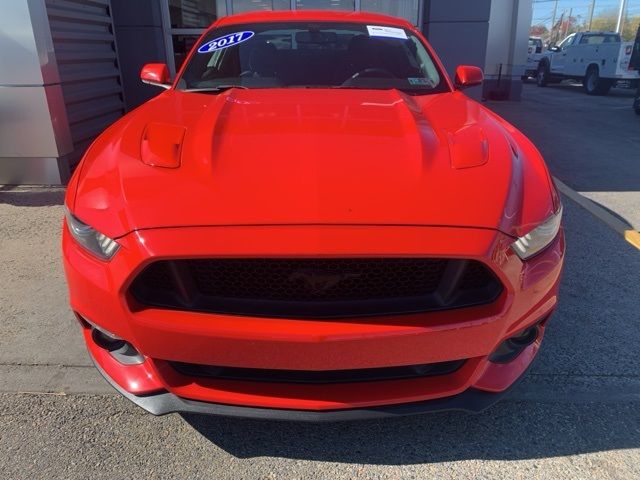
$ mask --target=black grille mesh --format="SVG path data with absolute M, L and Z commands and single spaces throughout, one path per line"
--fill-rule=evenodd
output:
M 470 262 L 467 266 L 463 277 L 459 285 L 459 288 L 465 290 L 471 290 L 481 288 L 491 283 L 493 276 L 491 272 L 482 264 L 479 262 Z
M 296 259 L 274 258 L 220 258 L 158 261 L 149 265 L 133 282 L 130 290 L 134 298 L 144 306 L 222 313 L 261 316 L 316 318 L 412 313 L 489 303 L 499 296 L 501 285 L 485 265 L 477 261 L 419 258 L 312 258 Z
M 273 259 L 257 259 L 248 261 L 243 259 L 222 260 L 189 260 L 186 265 L 200 292 L 206 295 L 239 298 L 258 298 L 266 300 L 305 301 L 328 301 L 361 300 L 375 298 L 391 298 L 421 295 L 434 292 L 439 284 L 447 264 L 446 260 L 410 259 L 337 259 L 332 260 L 314 259 L 303 260 Z
M 173 278 L 166 262 L 157 262 L 148 266 L 147 268 L 141 277 L 146 284 L 145 287 L 152 290 L 159 291 L 173 291 L 175 287 Z

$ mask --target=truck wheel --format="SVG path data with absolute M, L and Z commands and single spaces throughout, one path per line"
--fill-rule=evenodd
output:
M 603 79 L 599 77 L 599 70 L 597 66 L 593 65 L 588 68 L 588 69 L 583 82 L 583 86 L 587 94 L 592 95 L 606 95 L 613 85 L 613 81 L 609 79 Z
M 536 78 L 536 82 L 538 87 L 546 87 L 549 82 L 549 76 L 550 74 L 548 65 L 545 63 L 539 65 L 537 72 Z

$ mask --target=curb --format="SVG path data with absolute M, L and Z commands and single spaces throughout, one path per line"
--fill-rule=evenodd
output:
M 640 232 L 635 230 L 628 224 L 614 215 L 598 204 L 582 195 L 565 184 L 556 177 L 553 177 L 555 184 L 560 192 L 585 209 L 597 218 L 619 234 L 631 245 L 640 250 Z

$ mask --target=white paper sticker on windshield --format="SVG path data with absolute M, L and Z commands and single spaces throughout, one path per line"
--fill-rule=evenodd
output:
M 370 36 L 377 37 L 382 37 L 402 39 L 406 39 L 408 38 L 404 29 L 384 26 L 367 26 L 368 32 Z

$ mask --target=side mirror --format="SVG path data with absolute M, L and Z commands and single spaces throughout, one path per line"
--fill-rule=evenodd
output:
M 554 52 L 559 52 L 561 50 L 560 47 L 556 46 L 557 45 L 553 45 L 549 47 L 549 51 Z
M 160 63 L 151 63 L 143 66 L 143 67 L 140 73 L 140 78 L 143 83 L 161 87 L 167 89 L 171 88 L 171 84 L 169 70 L 166 64 Z
M 479 67 L 462 65 L 457 67 L 455 77 L 455 86 L 460 90 L 474 86 L 481 85 L 484 79 L 483 71 Z

